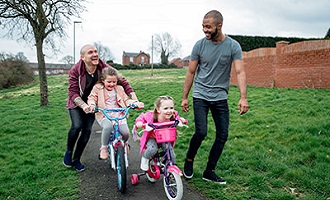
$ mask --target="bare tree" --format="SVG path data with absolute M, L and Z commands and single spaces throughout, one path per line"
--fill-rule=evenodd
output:
M 86 0 L 0 0 L 0 24 L 4 29 L 8 31 L 5 36 L 18 39 L 18 41 L 23 40 L 36 46 L 40 85 L 40 106 L 48 106 L 48 88 L 46 72 L 46 68 L 43 50 L 44 44 L 52 49 L 56 49 L 55 36 L 62 38 L 66 37 L 65 26 L 70 23 L 70 17 L 74 16 L 80 18 L 80 13 L 84 11 L 85 7 L 81 3 Z
M 18 52 L 15 57 L 16 59 L 24 61 L 28 63 L 29 61 L 27 57 L 25 56 L 23 52 Z
M 12 54 L 4 52 L 0 52 L 0 61 L 2 61 L 8 58 L 12 58 L 14 56 Z
M 69 55 L 68 55 L 64 57 L 60 60 L 66 64 L 74 64 L 74 60 L 73 56 Z
M 103 60 L 107 62 L 110 61 L 114 60 L 115 58 L 112 53 L 111 51 L 108 47 L 103 45 L 102 43 L 98 41 L 99 42 L 94 42 L 94 45 L 98 51 L 99 57 Z
M 161 62 L 162 64 L 166 64 L 167 66 L 168 60 L 169 58 L 178 55 L 181 50 L 182 45 L 181 44 L 178 40 L 175 39 L 167 32 L 160 34 L 155 34 L 155 36 L 153 38 L 153 50 L 158 54 L 160 54 Z

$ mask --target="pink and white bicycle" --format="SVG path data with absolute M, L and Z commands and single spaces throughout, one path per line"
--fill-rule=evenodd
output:
M 153 131 L 159 148 L 158 152 L 149 160 L 149 168 L 146 172 L 142 172 L 137 174 L 132 174 L 131 179 L 131 183 L 136 186 L 141 176 L 146 175 L 150 182 L 154 182 L 160 179 L 162 173 L 163 175 L 163 183 L 164 189 L 168 199 L 173 200 L 180 200 L 183 195 L 183 186 L 181 176 L 182 176 L 182 172 L 175 163 L 172 158 L 170 151 L 169 145 L 174 146 L 177 136 L 176 126 L 184 126 L 179 120 L 173 121 L 160 123 L 146 124 L 144 126 L 146 131 Z

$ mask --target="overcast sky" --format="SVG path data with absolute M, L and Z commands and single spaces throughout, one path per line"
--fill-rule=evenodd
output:
M 209 11 L 215 9 L 220 11 L 224 16 L 223 30 L 224 34 L 237 35 L 262 36 L 296 37 L 311 38 L 323 38 L 330 27 L 330 0 L 139 0 L 90 0 L 90 3 L 86 4 L 87 12 L 82 14 L 82 19 L 72 19 L 72 21 L 81 21 L 82 23 L 75 25 L 76 60 L 79 59 L 79 50 L 85 44 L 99 41 L 105 46 L 109 47 L 115 58 L 115 62 L 121 63 L 123 51 L 130 52 L 138 52 L 141 50 L 151 55 L 150 47 L 152 35 L 166 32 L 170 33 L 172 37 L 180 41 L 182 45 L 181 53 L 178 57 L 184 57 L 190 54 L 192 48 L 196 41 L 204 37 L 202 30 L 202 20 L 204 15 Z M 0 43 L 0 52 L 7 52 L 15 55 L 19 52 L 23 52 L 31 62 L 37 62 L 36 50 L 32 45 L 5 38 L 1 38 Z M 46 62 L 59 63 L 62 58 L 67 55 L 73 55 L 73 22 L 67 29 L 68 38 L 64 41 L 64 45 L 60 46 L 61 53 L 55 55 L 50 51 L 43 51 L 46 55 Z M 0 29 L 0 37 L 4 35 L 4 31 Z M 154 57 L 155 62 L 159 59 Z

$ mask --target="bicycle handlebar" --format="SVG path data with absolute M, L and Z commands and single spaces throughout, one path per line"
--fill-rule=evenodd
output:
M 181 120 L 175 119 L 177 120 L 166 122 L 148 123 L 144 123 L 142 126 L 143 130 L 138 133 L 137 132 L 137 128 L 135 124 L 132 131 L 133 136 L 133 140 L 135 141 L 140 139 L 139 134 L 144 131 L 149 131 L 161 128 L 169 128 L 178 126 L 182 126 L 189 127 L 185 125 L 182 124 L 187 124 L 188 122 L 188 120 L 186 120 L 183 122 L 179 121 Z
M 138 108 L 138 106 L 134 104 L 130 105 L 126 107 L 116 108 L 107 109 L 109 108 L 102 109 L 104 108 L 98 108 L 96 105 L 94 108 L 94 112 L 98 112 L 101 111 L 108 120 L 113 121 L 121 120 L 126 118 L 127 114 L 128 114 L 130 109 L 134 109 Z M 123 116 L 119 117 L 111 117 L 107 114 L 109 113 L 113 113 L 111 112 L 123 112 L 124 114 Z
M 177 119 L 176 120 L 167 122 L 160 122 L 152 123 L 144 124 L 145 127 L 147 125 L 155 129 L 165 127 L 175 127 L 179 125 L 181 121 Z M 185 120 L 185 121 L 181 123 L 186 124 L 188 123 L 188 120 Z

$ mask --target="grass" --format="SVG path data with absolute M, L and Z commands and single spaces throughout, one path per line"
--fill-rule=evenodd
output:
M 198 152 L 195 161 L 194 178 L 188 182 L 193 187 L 211 199 L 325 199 L 330 198 L 330 98 L 330 90 L 261 88 L 249 87 L 248 91 L 250 111 L 242 116 L 238 115 L 236 107 L 239 97 L 238 87 L 232 86 L 229 93 L 230 119 L 230 130 L 228 140 L 215 172 L 227 180 L 227 185 L 221 185 L 210 183 L 206 184 L 201 178 L 206 163 L 209 150 L 214 138 L 214 124 L 210 116 L 208 125 L 209 133 Z M 1 146 L 0 155 L 0 199 L 77 199 L 79 188 L 79 176 L 75 171 L 66 169 L 62 164 L 63 154 L 65 150 L 67 133 L 70 125 L 70 121 L 65 106 L 67 95 L 67 75 L 48 77 L 50 106 L 44 107 L 39 107 L 39 83 L 12 89 L 0 90 L 0 142 Z M 180 128 L 181 133 L 175 148 L 179 168 L 183 168 L 183 161 L 190 138 L 194 131 L 193 112 L 185 113 L 180 109 L 182 88 L 186 70 L 164 70 L 156 69 L 152 78 L 150 70 L 132 71 L 121 71 L 135 89 L 139 99 L 145 103 L 146 109 L 140 111 L 132 112 L 129 119 L 129 125 L 142 112 L 153 108 L 153 103 L 158 96 L 167 94 L 174 97 L 177 109 L 181 115 L 189 120 L 189 128 Z

